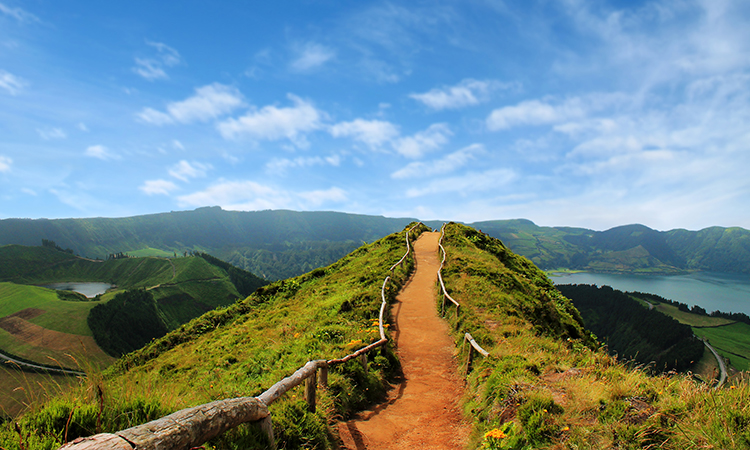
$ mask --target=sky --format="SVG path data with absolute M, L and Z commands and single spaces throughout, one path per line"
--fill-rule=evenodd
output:
M 267 210 L 329 211 L 464 222 L 524 218 L 546 226 L 573 226 L 601 230 L 636 222 L 660 230 L 750 225 L 750 3 L 746 0 L 585 0 L 327 1 L 244 2 L 236 1 L 166 1 L 0 0 L 0 218 L 125 217 L 218 205 L 227 210 Z

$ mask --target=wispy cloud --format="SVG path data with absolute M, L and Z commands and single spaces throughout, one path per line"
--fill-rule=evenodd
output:
M 0 69 L 0 89 L 4 90 L 11 95 L 16 95 L 20 93 L 28 84 L 25 80 L 10 73 L 6 71 Z
M 487 128 L 492 131 L 498 131 L 520 126 L 532 126 L 554 124 L 583 119 L 591 113 L 596 112 L 628 100 L 626 95 L 618 93 L 606 93 L 602 94 L 592 94 L 567 98 L 563 100 L 549 99 L 550 98 L 528 100 L 521 102 L 516 105 L 499 108 L 491 112 L 486 121 Z
M 156 195 L 170 195 L 174 191 L 178 189 L 178 186 L 174 183 L 170 181 L 161 179 L 155 180 L 148 180 L 144 182 L 145 183 L 138 188 L 149 196 Z
M 85 155 L 91 157 L 103 160 L 117 160 L 121 159 L 120 155 L 113 152 L 106 147 L 101 145 L 94 145 L 88 147 L 85 152 Z
M 47 129 L 37 129 L 37 132 L 42 139 L 47 140 L 59 139 L 63 139 L 67 138 L 67 135 L 63 129 L 59 128 L 49 128 Z
M 231 140 L 245 138 L 260 140 L 274 140 L 288 139 L 300 148 L 308 145 L 305 137 L 307 133 L 321 128 L 324 113 L 315 108 L 313 104 L 294 95 L 288 93 L 288 97 L 294 105 L 290 107 L 279 107 L 272 105 L 265 106 L 259 110 L 253 110 L 238 118 L 230 118 L 219 123 L 217 127 L 223 138 Z
M 320 67 L 336 57 L 336 52 L 332 49 L 323 45 L 313 42 L 306 42 L 308 43 L 295 45 L 294 48 L 295 58 L 290 62 L 290 67 L 293 71 L 304 72 L 312 70 Z
M 244 210 L 287 209 L 291 208 L 304 210 L 330 203 L 336 204 L 347 200 L 347 192 L 337 187 L 327 189 L 296 192 L 272 187 L 248 180 L 231 181 L 222 179 L 202 191 L 178 197 L 179 204 L 183 207 L 213 206 L 217 205 L 227 210 Z
M 410 94 L 409 97 L 422 103 L 434 110 L 457 109 L 478 104 L 489 100 L 492 91 L 500 89 L 510 89 L 518 86 L 514 83 L 503 83 L 496 80 L 485 80 L 465 79 L 456 85 L 452 86 L 443 86 L 439 88 L 435 88 L 425 93 L 417 94 Z
M 400 133 L 398 127 L 390 122 L 378 120 L 372 120 L 357 119 L 347 122 L 341 122 L 331 126 L 330 131 L 333 137 L 350 137 L 367 145 L 371 148 L 378 148 L 398 137 Z
M 427 162 L 416 161 L 395 172 L 390 176 L 395 179 L 420 178 L 444 174 L 452 172 L 457 170 L 476 158 L 476 156 L 486 152 L 482 144 L 473 144 L 468 146 L 439 159 Z
M 519 176 L 511 169 L 494 169 L 483 172 L 472 172 L 461 176 L 435 179 L 423 187 L 418 187 L 407 190 L 407 197 L 417 197 L 434 194 L 449 193 L 449 192 L 458 193 L 463 196 L 471 196 L 473 192 L 478 192 L 496 189 L 500 187 L 509 184 Z
M 4 4 L 5 3 L 0 3 L 0 13 L 9 16 L 22 23 L 36 22 L 40 21 L 38 17 L 33 14 L 26 11 L 19 7 L 10 7 Z
M 274 158 L 266 164 L 266 171 L 271 174 L 282 175 L 286 173 L 289 169 L 327 165 L 336 167 L 340 165 L 341 161 L 341 156 L 337 155 L 332 155 L 327 157 L 316 156 L 310 157 L 299 157 L 291 159 L 287 158 Z
M 205 122 L 225 115 L 244 105 L 243 97 L 239 90 L 234 87 L 216 83 L 194 89 L 196 94 L 182 101 L 168 103 L 166 113 L 150 108 L 145 108 L 135 116 L 141 121 L 155 125 L 163 125 L 177 123 Z
M 209 164 L 204 164 L 196 162 L 189 162 L 185 160 L 182 160 L 168 170 L 169 175 L 182 181 L 186 182 L 193 178 L 203 177 L 206 176 L 207 171 L 213 168 L 213 166 Z
M 5 173 L 10 172 L 13 161 L 11 158 L 6 156 L 0 155 L 0 173 Z
M 400 138 L 394 142 L 394 149 L 403 156 L 410 158 L 417 158 L 421 157 L 428 152 L 438 149 L 447 143 L 451 135 L 453 134 L 447 124 L 439 123 L 432 125 L 425 130 L 418 132 L 413 135 Z
M 147 40 L 145 43 L 155 49 L 157 54 L 152 57 L 146 58 L 135 57 L 136 64 L 132 71 L 149 81 L 153 81 L 161 79 L 168 79 L 169 77 L 165 69 L 176 65 L 181 62 L 180 54 L 173 48 L 163 43 L 157 42 L 152 42 Z

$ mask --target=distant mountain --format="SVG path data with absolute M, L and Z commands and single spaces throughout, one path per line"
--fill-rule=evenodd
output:
M 271 280 L 288 278 L 334 262 L 361 245 L 363 241 L 370 242 L 401 229 L 414 219 L 399 219 L 332 212 L 299 212 L 282 210 L 250 212 L 225 211 L 218 207 L 207 207 L 191 211 L 166 213 L 122 218 L 49 219 L 0 219 L 0 244 L 39 245 L 42 239 L 52 240 L 61 247 L 71 249 L 80 256 L 105 259 L 110 254 L 121 252 L 137 256 L 164 256 L 195 251 L 208 253 L 234 265 Z
M 366 242 L 372 242 L 400 229 L 415 219 L 361 215 L 333 212 L 299 212 L 282 210 L 249 212 L 225 211 L 216 206 L 194 210 L 121 218 L 55 219 L 0 219 L 0 244 L 39 245 L 42 239 L 52 240 L 59 246 L 91 258 L 105 258 L 110 254 L 121 252 L 136 256 L 172 256 L 194 251 L 204 252 L 270 280 L 286 279 L 334 262 Z M 713 227 L 698 231 L 676 230 L 660 232 L 641 225 L 627 225 L 600 232 L 583 228 L 561 227 L 540 227 L 527 219 L 476 222 L 469 225 L 503 241 L 512 250 L 530 259 L 540 268 L 632 273 L 676 273 L 695 270 L 742 273 L 750 273 L 750 231 L 740 228 Z M 435 229 L 441 226 L 441 221 L 424 222 Z
M 713 227 L 697 231 L 680 229 L 662 232 L 637 224 L 617 227 L 601 232 L 580 228 L 558 227 L 541 227 L 528 220 L 504 220 L 473 223 L 473 227 L 480 229 L 491 236 L 501 239 L 509 248 L 527 257 L 540 267 L 546 269 L 556 269 L 560 268 L 601 272 L 648 273 L 676 273 L 695 270 L 734 273 L 750 273 L 750 231 L 737 227 L 729 228 Z

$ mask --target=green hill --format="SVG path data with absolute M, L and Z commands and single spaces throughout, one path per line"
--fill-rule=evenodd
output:
M 655 376 L 620 363 L 598 348 L 569 299 L 563 297 L 541 270 L 527 259 L 511 252 L 503 243 L 468 227 L 449 223 L 443 244 L 448 253 L 444 274 L 447 290 L 462 304 L 457 317 L 452 310 L 446 316 L 454 332 L 460 367 L 468 369 L 464 412 L 476 429 L 471 448 L 712 448 L 737 449 L 750 447 L 750 411 L 746 403 L 750 388 L 746 382 L 738 382 L 732 387 L 715 391 L 687 376 L 672 373 Z M 16 420 L 28 448 L 54 448 L 64 440 L 101 431 L 113 431 L 158 417 L 174 410 L 218 399 L 258 394 L 311 359 L 340 357 L 378 338 L 372 320 L 377 316 L 383 279 L 405 248 L 403 231 L 361 247 L 330 266 L 263 287 L 244 300 L 223 309 L 213 310 L 122 358 L 105 373 L 82 381 L 80 388 L 67 391 Z M 336 448 L 335 422 L 382 395 L 385 381 L 397 371 L 398 363 L 390 345 L 385 354 L 373 357 L 367 373 L 356 359 L 331 370 L 328 390 L 321 391 L 317 413 L 307 412 L 300 388 L 291 391 L 271 407 L 279 448 Z M 205 448 L 264 448 L 263 435 L 250 425 L 242 426 L 207 444 Z M 469 331 L 489 354 L 467 366 L 464 333 Z M 0 429 L 0 447 L 20 449 L 17 431 L 9 424 Z M 395 284 L 386 293 L 391 301 L 411 270 L 412 263 L 394 272 Z

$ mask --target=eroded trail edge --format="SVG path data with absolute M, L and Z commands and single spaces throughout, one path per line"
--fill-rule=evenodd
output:
M 463 449 L 468 441 L 470 426 L 464 419 L 459 404 L 463 389 L 463 381 L 457 374 L 454 343 L 449 334 L 448 325 L 437 315 L 435 286 L 440 262 L 438 256 L 438 243 L 441 233 L 423 233 L 414 244 L 416 267 L 415 273 L 398 296 L 392 312 L 395 321 L 394 336 L 403 371 L 403 380 L 391 390 L 387 402 L 360 414 L 357 419 L 339 425 L 340 437 L 348 450 L 402 449 Z

